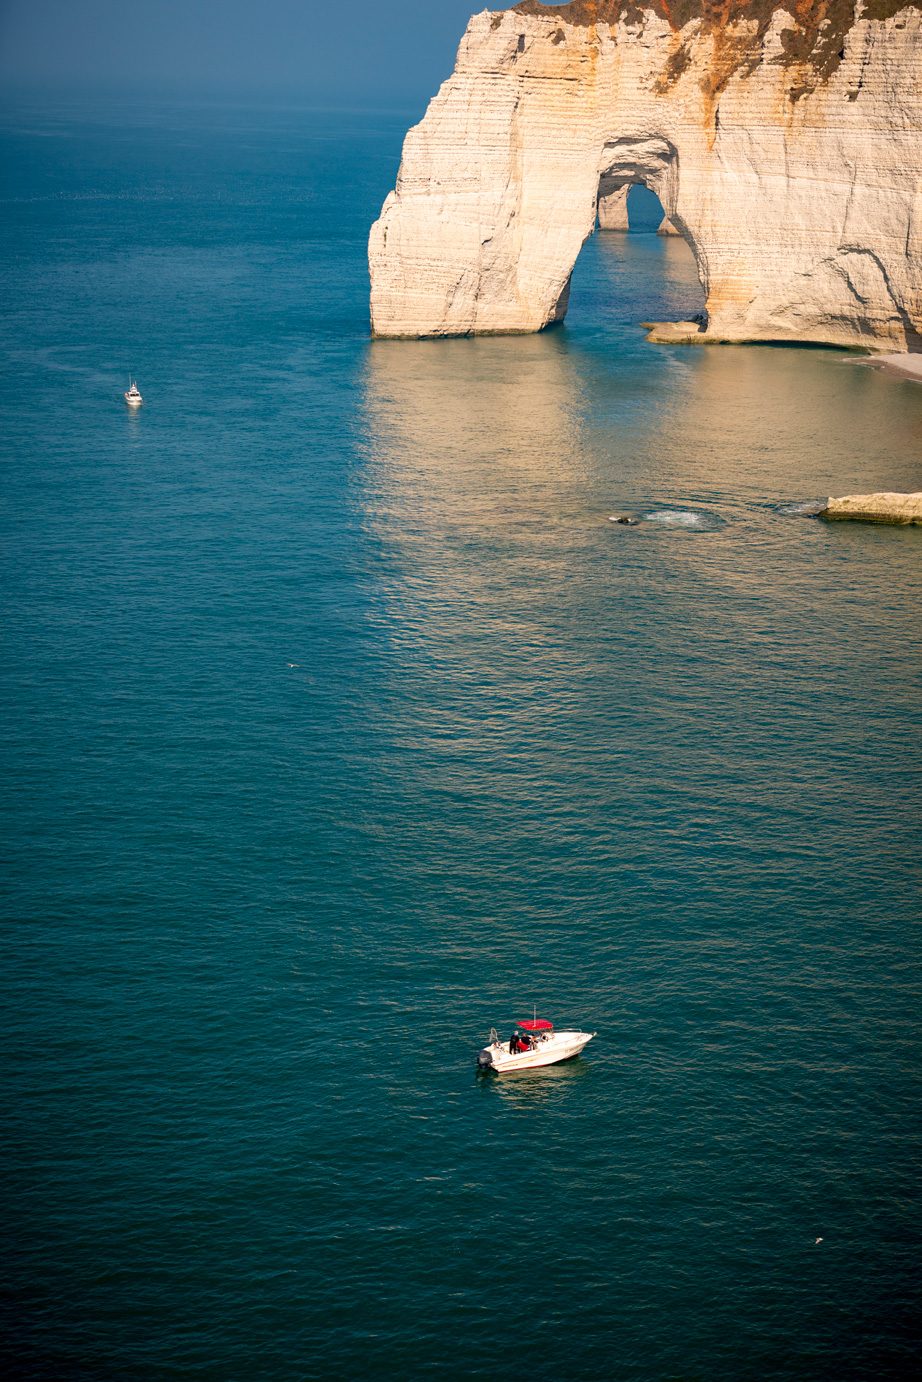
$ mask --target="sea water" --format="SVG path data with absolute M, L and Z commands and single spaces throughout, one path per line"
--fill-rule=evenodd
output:
M 394 178 L 410 114 L 95 106 L 4 111 L 2 374 L 6 655 L 3 664 L 6 1349 L 19 1373 L 40 1378 L 824 1378 L 897 1376 L 914 1356 L 919 1246 L 920 531 L 822 523 L 805 515 L 827 493 L 921 489 L 922 388 L 829 350 L 651 347 L 636 323 L 700 310 L 700 291 L 687 247 L 646 232 L 594 237 L 580 257 L 566 326 L 537 337 L 409 343 L 368 339 L 366 232 Z M 477 1078 L 476 1050 L 531 1010 L 598 1033 L 581 1060 L 524 1078 Z M 135 415 L 121 401 L 131 370 L 146 400 Z

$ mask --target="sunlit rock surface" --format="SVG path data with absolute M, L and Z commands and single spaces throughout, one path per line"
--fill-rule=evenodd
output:
M 598 225 L 601 230 L 629 231 L 629 221 L 627 200 L 631 185 L 623 184 L 609 191 L 604 183 L 600 183 L 598 202 Z
M 874 522 L 900 524 L 922 524 L 922 492 L 908 493 L 879 492 L 871 494 L 846 496 L 828 499 L 826 506 L 821 512 L 820 517 L 834 519 L 850 519 Z
M 530 0 L 513 10 L 475 14 L 460 45 L 454 74 L 433 98 L 425 118 L 407 134 L 398 181 L 370 235 L 372 330 L 381 337 L 536 331 L 564 317 L 574 263 L 601 210 L 606 225 L 625 210 L 618 194 L 640 181 L 657 193 L 667 218 L 692 246 L 707 299 L 703 340 L 805 340 L 893 351 L 922 350 L 922 15 L 919 0 L 835 0 L 707 4 L 700 0 L 581 0 L 553 10 Z

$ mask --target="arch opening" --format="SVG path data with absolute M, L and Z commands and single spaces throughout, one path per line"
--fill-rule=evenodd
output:
M 597 229 L 604 232 L 611 231 L 618 233 L 656 233 L 661 235 L 684 238 L 670 219 L 655 192 L 642 182 L 629 183 L 613 189 L 601 178 L 597 203 Z
M 592 214 L 590 236 L 597 228 L 604 232 L 654 231 L 673 244 L 673 255 L 661 257 L 662 268 L 676 281 L 686 278 L 681 295 L 686 307 L 683 319 L 686 325 L 694 324 L 700 330 L 707 330 L 707 266 L 692 233 L 678 211 L 679 169 L 678 150 L 670 140 L 659 136 L 618 136 L 605 141 L 600 154 L 596 199 Z M 609 243 L 608 260 L 612 260 L 613 245 L 618 244 L 618 236 L 601 235 L 600 239 Z M 693 265 L 698 281 L 697 292 L 691 285 L 687 271 Z
M 707 329 L 705 270 L 691 234 L 676 211 L 678 188 L 678 156 L 666 139 L 612 140 L 603 150 L 592 227 L 571 276 L 567 297 L 573 326 L 579 321 L 588 328 L 592 318 L 605 320 L 618 330 L 630 325 L 675 322 L 692 331 Z

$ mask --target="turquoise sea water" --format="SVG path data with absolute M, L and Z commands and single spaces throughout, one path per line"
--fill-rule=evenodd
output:
M 649 234 L 597 237 L 583 250 L 566 327 L 536 338 L 373 344 L 367 334 L 366 230 L 394 179 L 406 116 L 172 108 L 26 110 L 3 117 L 2 437 L 5 640 L 0 725 L 4 770 L 6 1347 L 12 1372 L 35 1378 L 823 1378 L 899 1376 L 918 1345 L 920 634 L 922 532 L 810 522 L 790 508 L 832 492 L 922 488 L 922 390 L 828 350 L 650 348 L 635 322 L 697 310 L 699 292 L 685 247 Z M 488 1031 L 532 1010 L 599 1032 L 582 1060 L 521 1079 L 476 1078 L 473 1060 Z M 120 400 L 131 368 L 146 399 L 137 417 Z M 636 529 L 607 521 L 623 510 L 650 516 Z

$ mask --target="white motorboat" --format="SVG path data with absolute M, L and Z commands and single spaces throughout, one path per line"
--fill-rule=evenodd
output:
M 491 1029 L 489 1044 L 479 1052 L 477 1059 L 478 1070 L 502 1073 L 524 1071 L 568 1060 L 578 1055 L 596 1034 L 572 1030 L 556 1031 L 549 1020 L 534 1018 L 517 1022 L 509 1041 L 501 1041 L 495 1029 Z
M 130 407 L 139 407 L 143 402 L 142 395 L 138 389 L 136 381 L 130 379 L 130 385 L 128 390 L 124 394 L 125 403 Z

